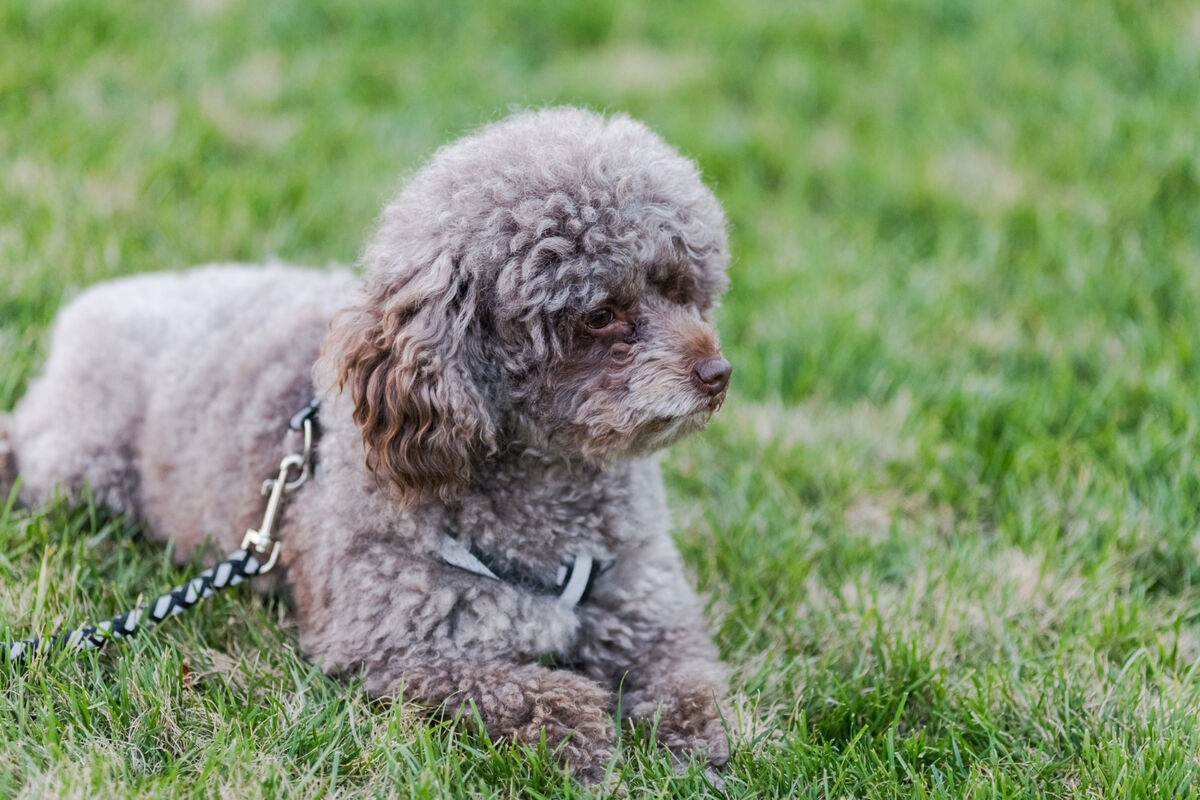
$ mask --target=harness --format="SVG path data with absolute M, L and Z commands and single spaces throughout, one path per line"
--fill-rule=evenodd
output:
M 271 571 L 279 560 L 280 544 L 273 536 L 273 529 L 286 495 L 298 489 L 312 477 L 320 401 L 315 397 L 288 420 L 288 429 L 303 434 L 303 448 L 282 458 L 276 478 L 263 481 L 262 493 L 267 499 L 263 520 L 258 529 L 248 529 L 239 548 L 221 562 L 149 603 L 103 621 L 44 636 L 0 643 L 0 663 L 25 663 L 40 654 L 59 647 L 66 650 L 100 649 L 112 639 L 129 638 L 143 629 L 191 608 L 214 593 Z M 466 544 L 444 532 L 435 556 L 444 564 L 479 576 L 513 585 L 536 594 L 554 596 L 563 605 L 573 608 L 586 601 L 596 577 L 609 567 L 609 563 L 602 564 L 589 555 L 579 555 L 558 567 L 553 584 L 533 573 L 516 568 L 505 568 L 471 543 Z
M 490 579 L 514 585 L 537 594 L 553 596 L 563 605 L 573 607 L 586 602 L 596 578 L 611 566 L 611 562 L 600 562 L 589 555 L 578 555 L 570 562 L 559 565 L 553 583 L 547 582 L 531 572 L 512 568 L 502 568 L 487 554 L 477 548 L 473 543 L 466 545 L 447 532 L 442 535 L 438 556 L 444 564 Z

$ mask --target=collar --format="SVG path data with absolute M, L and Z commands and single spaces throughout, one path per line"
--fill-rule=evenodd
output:
M 518 569 L 504 569 L 472 543 L 465 545 L 458 539 L 448 533 L 443 533 L 437 556 L 444 564 L 487 578 L 514 585 L 538 594 L 556 596 L 559 602 L 572 608 L 586 602 L 596 577 L 611 566 L 611 562 L 601 563 L 589 555 L 579 555 L 557 568 L 555 583 L 549 583 L 533 573 Z
M 303 429 L 303 425 L 306 420 L 313 420 L 314 424 L 321 404 L 319 397 L 313 396 L 306 405 L 293 415 L 289 420 L 288 426 L 290 430 L 301 432 Z
M 486 578 L 512 584 L 538 594 L 556 596 L 559 602 L 572 608 L 586 602 L 596 577 L 611 567 L 611 562 L 599 562 L 591 556 L 584 554 L 560 565 L 557 569 L 554 583 L 548 583 L 535 574 L 519 569 L 504 569 L 472 543 L 467 546 L 448 533 L 443 533 L 438 556 L 443 563 Z M 289 420 L 289 428 L 294 431 L 303 431 L 305 421 L 311 420 L 315 429 L 321 401 L 315 396 Z M 306 456 L 311 456 L 313 441 L 305 441 Z

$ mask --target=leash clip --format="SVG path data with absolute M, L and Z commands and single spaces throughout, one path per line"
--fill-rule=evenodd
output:
M 247 530 L 240 546 L 244 549 L 252 548 L 259 554 L 270 552 L 268 560 L 258 568 L 257 574 L 262 574 L 271 570 L 277 562 L 281 545 L 273 539 L 273 530 L 279 510 L 282 506 L 284 494 L 294 491 L 304 484 L 310 476 L 313 438 L 313 423 L 310 415 L 302 419 L 304 441 L 302 452 L 289 455 L 280 462 L 279 472 L 276 478 L 263 481 L 262 494 L 268 498 L 263 520 L 259 528 Z

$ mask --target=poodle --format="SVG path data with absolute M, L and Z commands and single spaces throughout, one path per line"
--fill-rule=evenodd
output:
M 301 649 L 329 672 L 362 672 L 369 692 L 404 697 L 483 724 L 490 735 L 533 746 L 544 736 L 563 764 L 584 781 L 601 779 L 614 753 L 614 717 L 648 721 L 673 755 L 720 765 L 729 757 L 719 709 L 726 678 L 669 532 L 668 509 L 655 452 L 704 425 L 725 398 L 731 370 L 711 320 L 729 258 L 723 212 L 692 162 L 634 119 L 570 108 L 520 112 L 439 149 L 384 210 L 360 257 L 362 274 L 229 265 L 114 280 L 85 290 L 58 314 L 44 371 L 10 415 L 0 415 L 0 491 L 10 491 L 20 473 L 19 503 L 31 506 L 88 492 L 98 503 L 138 521 L 151 536 L 170 540 L 181 562 L 208 545 L 233 549 L 262 516 L 261 481 L 277 470 L 289 418 L 315 396 L 320 401 L 314 478 L 289 497 L 276 531 L 282 549 L 275 580 L 293 602 Z

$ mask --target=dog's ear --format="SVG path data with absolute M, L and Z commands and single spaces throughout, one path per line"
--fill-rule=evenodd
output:
M 472 335 L 477 301 L 471 280 L 459 274 L 453 259 L 444 254 L 404 276 L 389 280 L 374 276 L 369 282 L 365 301 L 336 318 L 324 355 L 335 365 L 339 385 L 350 388 L 354 404 L 353 417 L 361 430 L 367 466 L 380 478 L 394 484 L 407 504 L 432 495 L 448 500 L 469 480 L 474 464 L 496 449 L 494 418 L 467 362 L 473 344 L 463 340 Z

